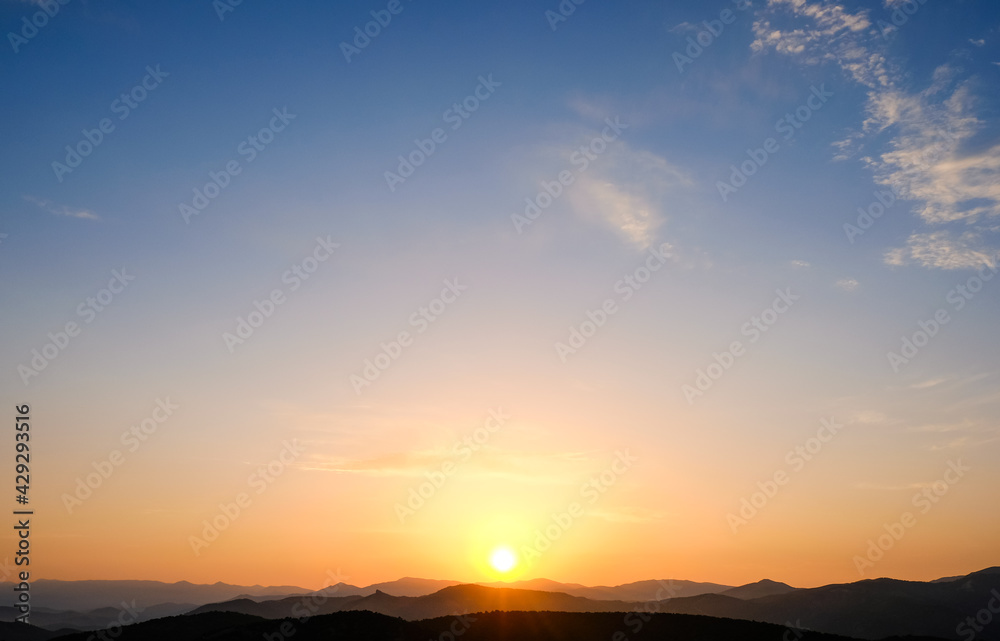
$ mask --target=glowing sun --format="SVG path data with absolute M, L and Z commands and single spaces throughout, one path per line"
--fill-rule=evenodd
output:
M 490 565 L 496 570 L 501 573 L 506 573 L 513 569 L 517 563 L 517 557 L 514 551 L 507 547 L 498 547 L 491 553 L 490 560 Z

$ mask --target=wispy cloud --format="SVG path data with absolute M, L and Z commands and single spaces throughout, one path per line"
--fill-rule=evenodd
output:
M 22 196 L 25 201 L 33 203 L 43 210 L 53 215 L 90 220 L 100 220 L 99 216 L 89 210 L 72 208 L 64 205 L 58 205 L 49 200 L 37 198 L 29 195 Z
M 950 379 L 943 377 L 931 379 L 910 385 L 910 389 L 918 389 L 918 390 L 931 388 L 941 384 L 949 380 Z
M 860 490 L 883 491 L 918 491 L 924 488 L 931 487 L 934 483 L 920 482 L 905 484 L 900 484 L 896 485 L 862 482 L 855 484 L 855 488 Z
M 914 261 L 924 266 L 950 270 L 979 268 L 985 265 L 996 266 L 997 250 L 987 247 L 980 233 L 969 231 L 959 233 L 944 230 L 928 233 L 914 233 L 908 239 L 905 247 L 891 249 L 886 252 L 884 259 L 887 265 L 902 266 Z
M 885 261 L 892 266 L 914 262 L 925 267 L 945 269 L 967 269 L 977 267 L 997 253 L 986 245 L 996 237 L 996 230 L 985 221 L 1000 215 L 1000 146 L 972 151 L 970 144 L 983 125 L 975 113 L 976 101 L 968 79 L 961 79 L 960 69 L 943 63 L 935 71 L 926 90 L 910 90 L 908 77 L 888 59 L 886 44 L 866 9 L 854 13 L 837 3 L 800 0 L 770 0 L 754 23 L 753 51 L 772 50 L 810 65 L 828 63 L 838 65 L 850 78 L 868 89 L 867 114 L 859 129 L 837 144 L 836 159 L 845 159 L 864 142 L 886 131 L 891 137 L 884 152 L 863 157 L 879 184 L 893 187 L 902 199 L 917 202 L 914 211 L 924 224 L 938 226 L 961 223 L 962 231 L 914 232 L 905 246 L 886 252 Z M 885 7 L 893 8 L 899 2 L 888 0 Z
M 454 449 L 428 450 L 392 453 L 376 457 L 359 459 L 337 458 L 314 460 L 304 465 L 306 469 L 344 474 L 357 474 L 376 477 L 400 477 L 423 478 L 431 470 L 440 470 L 446 462 L 455 465 L 457 474 L 467 477 L 493 477 L 535 483 L 563 483 L 567 477 L 557 471 L 567 468 L 587 467 L 591 458 L 580 452 L 529 452 L 492 449 L 473 452 L 469 450 L 463 453 Z
M 890 417 L 884 413 L 872 410 L 861 410 L 853 413 L 848 421 L 853 424 L 872 425 L 891 425 L 899 422 L 898 420 Z
M 633 524 L 650 523 L 664 520 L 668 516 L 664 512 L 652 510 L 640 507 L 625 507 L 617 509 L 603 509 L 591 510 L 586 513 L 590 516 L 614 523 L 624 523 Z
M 948 423 L 926 424 L 911 427 L 907 429 L 912 432 L 935 433 L 946 433 L 960 431 L 967 431 L 975 428 L 971 421 L 964 421 L 960 423 Z
M 991 438 L 980 439 L 976 439 L 971 436 L 964 436 L 942 444 L 935 444 L 928 448 L 931 451 L 937 451 L 959 449 L 967 448 L 971 449 L 975 449 L 992 442 L 1000 441 L 1000 436 L 996 436 Z
M 856 290 L 859 286 L 859 282 L 855 279 L 851 278 L 843 278 L 835 282 L 835 287 L 843 291 L 848 292 L 852 292 Z
M 657 236 L 657 230 L 667 221 L 668 213 L 665 209 L 668 195 L 691 185 L 691 180 L 686 173 L 663 158 L 651 152 L 635 149 L 625 142 L 618 140 L 608 144 L 608 149 L 586 172 L 581 173 L 576 183 L 569 192 L 569 200 L 575 213 L 582 218 L 603 224 L 618 233 L 623 239 L 642 250 L 652 245 Z M 568 149 L 566 157 L 573 152 Z
M 703 27 L 691 22 L 684 21 L 669 29 L 669 32 L 673 33 L 682 34 L 696 32 L 705 29 Z

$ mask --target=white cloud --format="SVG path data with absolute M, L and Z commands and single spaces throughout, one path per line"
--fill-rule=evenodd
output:
M 1000 215 L 1000 145 L 973 151 L 968 150 L 983 125 L 975 112 L 977 106 L 968 81 L 960 81 L 960 70 L 946 64 L 936 68 L 929 87 L 919 92 L 906 87 L 907 77 L 887 60 L 885 42 L 867 11 L 852 12 L 835 3 L 800 0 L 770 0 L 754 24 L 753 51 L 773 50 L 810 65 L 825 63 L 837 64 L 851 79 L 868 88 L 867 115 L 859 129 L 835 144 L 837 160 L 845 160 L 863 141 L 885 132 L 891 137 L 885 152 L 863 158 L 880 184 L 892 187 L 902 199 L 915 202 L 914 212 L 928 225 L 964 224 L 962 232 L 913 233 L 905 247 L 886 251 L 885 263 L 898 266 L 913 262 L 927 268 L 966 269 L 980 266 L 998 253 L 987 246 L 987 240 L 996 234 L 986 221 Z M 902 0 L 886 0 L 886 8 L 895 8 Z
M 850 278 L 844 278 L 836 281 L 835 286 L 843 291 L 848 292 L 853 292 L 858 288 L 859 284 L 857 280 Z
M 884 256 L 885 263 L 894 266 L 900 266 L 915 262 L 922 266 L 950 270 L 963 269 L 978 269 L 985 265 L 996 266 L 997 251 L 985 247 L 979 234 L 971 231 L 960 234 L 944 231 L 928 233 L 914 233 L 909 237 L 906 247 L 890 249 Z
M 704 28 L 696 24 L 690 22 L 684 21 L 669 29 L 669 32 L 682 34 L 704 30 Z
M 663 158 L 648 151 L 636 150 L 620 139 L 608 144 L 607 150 L 584 171 L 579 173 L 574 184 L 568 188 L 568 199 L 575 214 L 583 218 L 611 228 L 625 240 L 642 251 L 652 245 L 656 239 L 658 230 L 666 222 L 667 214 L 664 205 L 668 195 L 691 184 L 691 180 L 686 174 Z M 564 155 L 568 157 L 577 148 L 572 148 Z
M 25 195 L 23 200 L 33 203 L 45 211 L 54 215 L 91 220 L 100 220 L 99 216 L 88 210 L 71 208 L 64 205 L 58 205 L 48 200 Z
M 531 452 L 491 449 L 477 451 L 467 460 L 453 449 L 432 449 L 390 453 L 374 457 L 353 459 L 344 457 L 326 458 L 320 457 L 302 466 L 306 469 L 344 474 L 355 474 L 374 477 L 395 477 L 425 479 L 428 472 L 441 470 L 448 463 L 461 470 L 463 477 L 491 477 L 534 483 L 561 484 L 565 482 L 565 471 L 577 468 L 591 460 L 581 452 Z
M 919 383 L 915 383 L 909 386 L 912 389 L 927 389 L 941 384 L 948 381 L 950 379 L 941 377 L 943 378 L 938 378 L 926 380 Z

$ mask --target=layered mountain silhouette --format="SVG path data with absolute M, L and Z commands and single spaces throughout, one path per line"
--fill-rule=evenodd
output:
M 681 597 L 724 592 L 734 587 L 712 583 L 702 583 L 683 580 L 648 580 L 629 583 L 611 587 L 607 586 L 589 587 L 577 584 L 560 583 L 544 579 L 535 579 L 526 581 L 485 583 L 481 584 L 490 587 L 513 588 L 559 592 L 591 599 L 608 600 L 648 601 L 671 597 Z M 395 594 L 390 588 L 384 591 Z
M 540 580 L 492 586 L 408 578 L 378 585 L 406 594 L 392 594 L 372 585 L 364 588 L 342 584 L 317 593 L 287 586 L 269 588 L 224 585 L 160 584 L 153 582 L 83 582 L 73 585 L 45 586 L 64 603 L 105 603 L 104 607 L 81 611 L 42 607 L 36 590 L 31 625 L 9 624 L 0 625 L 0 640 L 45 641 L 66 636 L 73 630 L 94 630 L 110 626 L 122 611 L 114 603 L 139 601 L 116 584 L 137 585 L 142 599 L 161 596 L 189 598 L 219 593 L 239 596 L 201 605 L 170 603 L 142 606 L 145 622 L 124 628 L 128 635 L 118 638 L 203 638 L 191 634 L 218 634 L 212 639 L 260 638 L 279 621 L 294 621 L 297 626 L 316 621 L 316 635 L 327 629 L 347 630 L 366 617 L 389 636 L 368 636 L 369 630 L 347 638 L 404 639 L 427 634 L 441 620 L 457 626 L 455 617 L 484 612 L 521 612 L 517 617 L 494 619 L 507 625 L 546 626 L 558 620 L 575 629 L 588 630 L 585 619 L 598 627 L 615 618 L 630 631 L 620 640 L 636 638 L 630 628 L 665 615 L 695 615 L 775 624 L 787 634 L 781 641 L 800 641 L 806 630 L 858 639 L 925 638 L 1000 641 L 1000 568 L 991 568 L 963 576 L 924 582 L 877 579 L 801 590 L 769 579 L 737 587 L 679 581 L 645 581 L 613 587 L 591 587 Z M 490 636 L 486 628 L 467 638 L 565 638 L 561 636 L 530 636 L 544 631 L 540 628 L 526 631 L 524 637 Z M 79 591 L 95 583 L 103 592 L 84 597 Z M 636 595 L 632 599 L 590 598 L 581 594 L 601 596 Z M 7 622 L 15 616 L 12 607 L 0 608 Z M 592 617 L 604 612 L 610 618 L 572 618 L 587 613 Z M 655 601 L 649 599 L 666 594 L 675 596 Z M 766 628 L 745 633 L 753 637 Z
M 942 582 L 912 582 L 883 578 L 847 584 L 838 584 L 743 600 L 721 594 L 677 599 L 660 603 L 661 611 L 700 614 L 780 623 L 791 622 L 798 627 L 865 639 L 876 639 L 892 636 L 927 636 L 972 639 L 959 630 L 968 617 L 975 617 L 991 603 L 1000 608 L 1000 568 L 991 568 L 953 580 Z M 990 621 L 978 631 L 973 630 L 975 638 L 1000 641 L 1000 617 L 991 614 Z
M 240 596 L 263 597 L 284 596 L 311 592 L 304 588 L 293 586 L 239 586 L 219 582 L 211 585 L 194 584 L 184 581 L 170 584 L 156 581 L 106 581 L 102 580 L 68 581 L 39 579 L 31 583 L 32 598 L 36 604 L 52 610 L 70 610 L 84 612 L 105 607 L 119 607 L 122 602 L 129 603 L 136 602 L 136 606 L 145 608 L 156 605 L 169 603 L 197 605 L 230 599 Z M 14 583 L 4 582 L 0 584 L 0 590 L 9 592 L 14 588 Z
M 992 568 L 949 581 L 939 582 L 919 582 L 879 579 L 807 589 L 796 589 L 782 583 L 762 581 L 718 593 L 673 598 L 654 602 L 589 599 L 564 593 L 468 585 L 451 586 L 429 595 L 417 597 L 398 597 L 379 591 L 370 596 L 323 597 L 313 605 L 316 615 L 348 610 L 367 610 L 412 621 L 449 615 L 496 610 L 560 611 L 567 612 L 618 612 L 653 611 L 666 613 L 695 614 L 767 622 L 864 639 L 879 639 L 894 636 L 926 636 L 944 638 L 965 638 L 958 628 L 967 617 L 974 617 L 991 602 L 1000 605 L 1000 568 Z M 274 618 L 297 616 L 292 609 L 304 607 L 301 597 L 259 603 L 246 599 L 202 606 L 193 612 L 225 611 Z M 1000 641 L 1000 623 L 992 621 L 975 633 L 979 639 Z
M 787 594 L 797 589 L 787 584 L 766 579 L 758 582 L 745 585 L 719 592 L 720 594 L 740 599 L 753 599 L 768 596 Z
M 305 598 L 295 597 L 259 603 L 246 599 L 202 606 L 194 610 L 192 614 L 215 611 L 232 612 L 274 618 L 301 616 L 301 610 L 314 607 L 315 614 L 325 614 L 348 610 L 365 610 L 410 620 L 416 620 L 469 613 L 502 610 L 585 612 L 627 612 L 634 609 L 635 603 L 620 601 L 594 600 L 563 593 L 509 588 L 494 588 L 472 584 L 447 587 L 432 594 L 418 597 L 398 597 L 379 591 L 369 596 L 327 597 L 322 596 Z

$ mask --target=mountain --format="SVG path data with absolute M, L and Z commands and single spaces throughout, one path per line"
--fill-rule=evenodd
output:
M 970 640 L 974 637 L 988 641 L 1000 641 L 1000 618 L 993 615 L 988 608 L 990 603 L 1000 603 L 1000 568 L 990 568 L 949 582 L 911 582 L 883 578 L 847 584 L 837 584 L 750 599 L 739 599 L 721 594 L 675 599 L 658 602 L 660 610 L 666 612 L 699 614 L 780 623 L 793 622 L 799 627 L 864 639 L 878 639 L 891 636 L 927 636 Z M 966 621 L 977 616 L 990 621 L 974 631 Z
M 472 584 L 465 584 L 444 588 L 432 594 L 415 597 L 399 597 L 380 591 L 368 596 L 324 597 L 295 597 L 260 603 L 245 599 L 201 606 L 190 614 L 199 614 L 209 612 L 231 612 L 268 618 L 301 617 L 306 613 L 316 615 L 345 611 L 365 610 L 409 620 L 416 620 L 474 612 L 497 610 L 536 610 L 578 612 L 594 611 L 599 612 L 625 612 L 633 610 L 640 604 L 621 601 L 593 600 L 557 592 L 488 587 Z
M 187 596 L 220 593 L 232 596 L 196 607 L 190 617 L 205 621 L 236 621 L 234 629 L 244 630 L 247 621 L 270 625 L 269 621 L 291 618 L 316 617 L 345 612 L 369 611 L 404 621 L 420 621 L 472 612 L 507 611 L 591 612 L 617 612 L 645 618 L 648 612 L 718 617 L 764 622 L 862 639 L 883 639 L 889 637 L 933 637 L 945 639 L 1000 641 L 1000 568 L 991 568 L 946 581 L 916 582 L 883 578 L 800 590 L 770 579 L 737 587 L 677 581 L 646 581 L 611 587 L 590 587 L 542 580 L 528 581 L 496 587 L 408 578 L 380 585 L 416 596 L 393 594 L 371 586 L 372 590 L 340 583 L 338 589 L 287 596 L 289 588 L 248 588 L 223 584 L 203 586 L 149 582 L 79 582 L 107 588 L 104 584 L 154 584 L 154 588 L 140 594 L 147 599 L 181 588 Z M 33 609 L 32 623 L 49 630 L 68 627 L 93 629 L 110 624 L 120 611 L 114 608 L 61 612 L 39 605 Z M 142 618 L 174 614 L 189 606 L 167 603 L 145 607 Z M 120 593 L 108 589 L 90 596 L 91 601 L 120 598 Z M 676 597 L 655 601 L 648 600 L 669 587 Z M 684 590 L 700 591 L 707 586 L 717 592 L 680 596 Z M 448 585 L 430 594 L 418 594 L 438 584 Z M 87 601 L 73 593 L 59 597 L 65 600 Z M 587 598 L 584 594 L 606 597 L 635 595 L 639 598 Z M 38 635 L 37 629 L 19 628 L 13 632 Z M 175 626 L 186 627 L 185 617 L 173 617 Z M 0 607 L 0 614 L 10 616 L 13 609 Z M 543 589 L 519 589 L 510 585 L 525 585 Z M 0 640 L 17 638 L 0 631 Z M 38 582 L 58 586 L 67 582 Z
M 317 593 L 311 595 L 264 601 L 257 601 L 250 599 L 237 599 L 220 603 L 202 605 L 187 614 L 194 615 L 210 612 L 222 612 L 244 614 L 269 619 L 297 618 L 343 611 L 365 609 L 352 607 L 356 603 L 368 597 L 359 595 L 337 596 L 325 596 Z
M 237 586 L 219 582 L 211 585 L 199 585 L 184 581 L 172 584 L 155 581 L 68 581 L 40 579 L 31 583 L 32 602 L 38 606 L 56 610 L 68 610 L 84 612 L 106 607 L 119 607 L 121 603 L 135 604 L 136 608 L 146 608 L 160 604 L 171 603 L 199 605 L 234 598 L 240 595 L 263 596 L 275 596 L 307 593 L 311 590 L 293 586 Z M 14 583 L 0 583 L 0 591 L 11 592 Z
M 168 617 L 124 627 L 119 634 L 114 637 L 115 641 L 169 641 L 228 638 L 233 639 L 250 637 L 231 636 L 262 622 L 261 618 L 239 614 L 212 612 L 196 616 L 180 616 Z M 94 632 L 79 632 L 53 638 L 62 641 L 94 641 Z
M 787 584 L 766 579 L 734 588 L 719 592 L 721 595 L 742 599 L 751 599 L 781 594 L 785 594 L 796 590 L 797 589 Z
M 672 579 L 666 580 L 647 580 L 614 586 L 600 586 L 590 587 L 577 584 L 560 583 L 544 579 L 535 579 L 527 581 L 483 583 L 479 584 L 491 587 L 503 587 L 560 592 L 576 596 L 600 600 L 653 601 L 661 599 L 692 596 L 722 592 L 731 589 L 732 586 Z
M 406 577 L 393 581 L 373 584 L 364 589 L 366 596 L 372 594 L 378 590 L 395 596 L 422 596 L 434 593 L 444 588 L 460 584 L 458 581 L 425 579 Z
M 51 631 L 64 629 L 87 630 L 95 630 L 105 628 L 119 620 L 123 613 L 121 609 L 108 607 L 82 612 L 70 610 L 58 610 L 42 607 L 32 607 L 30 619 L 32 625 Z M 169 603 L 150 606 L 139 611 L 137 607 L 134 611 L 134 620 L 131 612 L 127 613 L 126 622 L 138 622 L 186 613 L 197 606 L 193 604 L 175 604 Z M 13 621 L 20 613 L 12 606 L 0 606 L 0 620 Z M 5 637 L 0 636 L 0 641 Z
M 303 596 L 259 603 L 247 599 L 203 606 L 195 612 L 225 611 L 272 618 L 366 610 L 411 621 L 472 612 L 501 611 L 620 612 L 656 612 L 697 615 L 759 621 L 863 639 L 880 639 L 888 637 L 924 636 L 948 639 L 970 639 L 961 628 L 967 617 L 976 617 L 985 611 L 992 622 L 976 633 L 983 641 L 1000 641 L 1000 619 L 987 609 L 990 603 L 1000 603 L 1000 570 L 988 569 L 950 582 L 938 583 L 878 579 L 799 590 L 770 580 L 733 588 L 726 593 L 706 594 L 648 602 L 616 600 L 598 600 L 557 592 L 489 587 L 471 584 L 453 586 L 420 597 L 398 597 L 379 591 L 367 596 L 326 597 L 309 602 Z
M 115 641 L 252 641 L 286 639 L 297 641 L 316 641 L 332 639 L 349 639 L 353 641 L 425 641 L 429 639 L 460 639 L 464 641 L 645 641 L 668 639 L 672 641 L 701 641 L 719 639 L 738 639 L 742 641 L 784 641 L 790 631 L 783 626 L 754 622 L 696 616 L 661 614 L 631 617 L 620 613 L 515 612 L 482 613 L 457 617 L 443 617 L 418 621 L 408 621 L 370 612 L 345 612 L 313 617 L 306 621 L 288 620 L 264 621 L 250 616 L 227 613 L 207 613 L 184 617 L 173 617 L 126 627 Z M 808 631 L 796 631 L 796 641 L 850 641 L 845 638 Z M 58 637 L 58 641 L 89 641 L 86 633 Z

